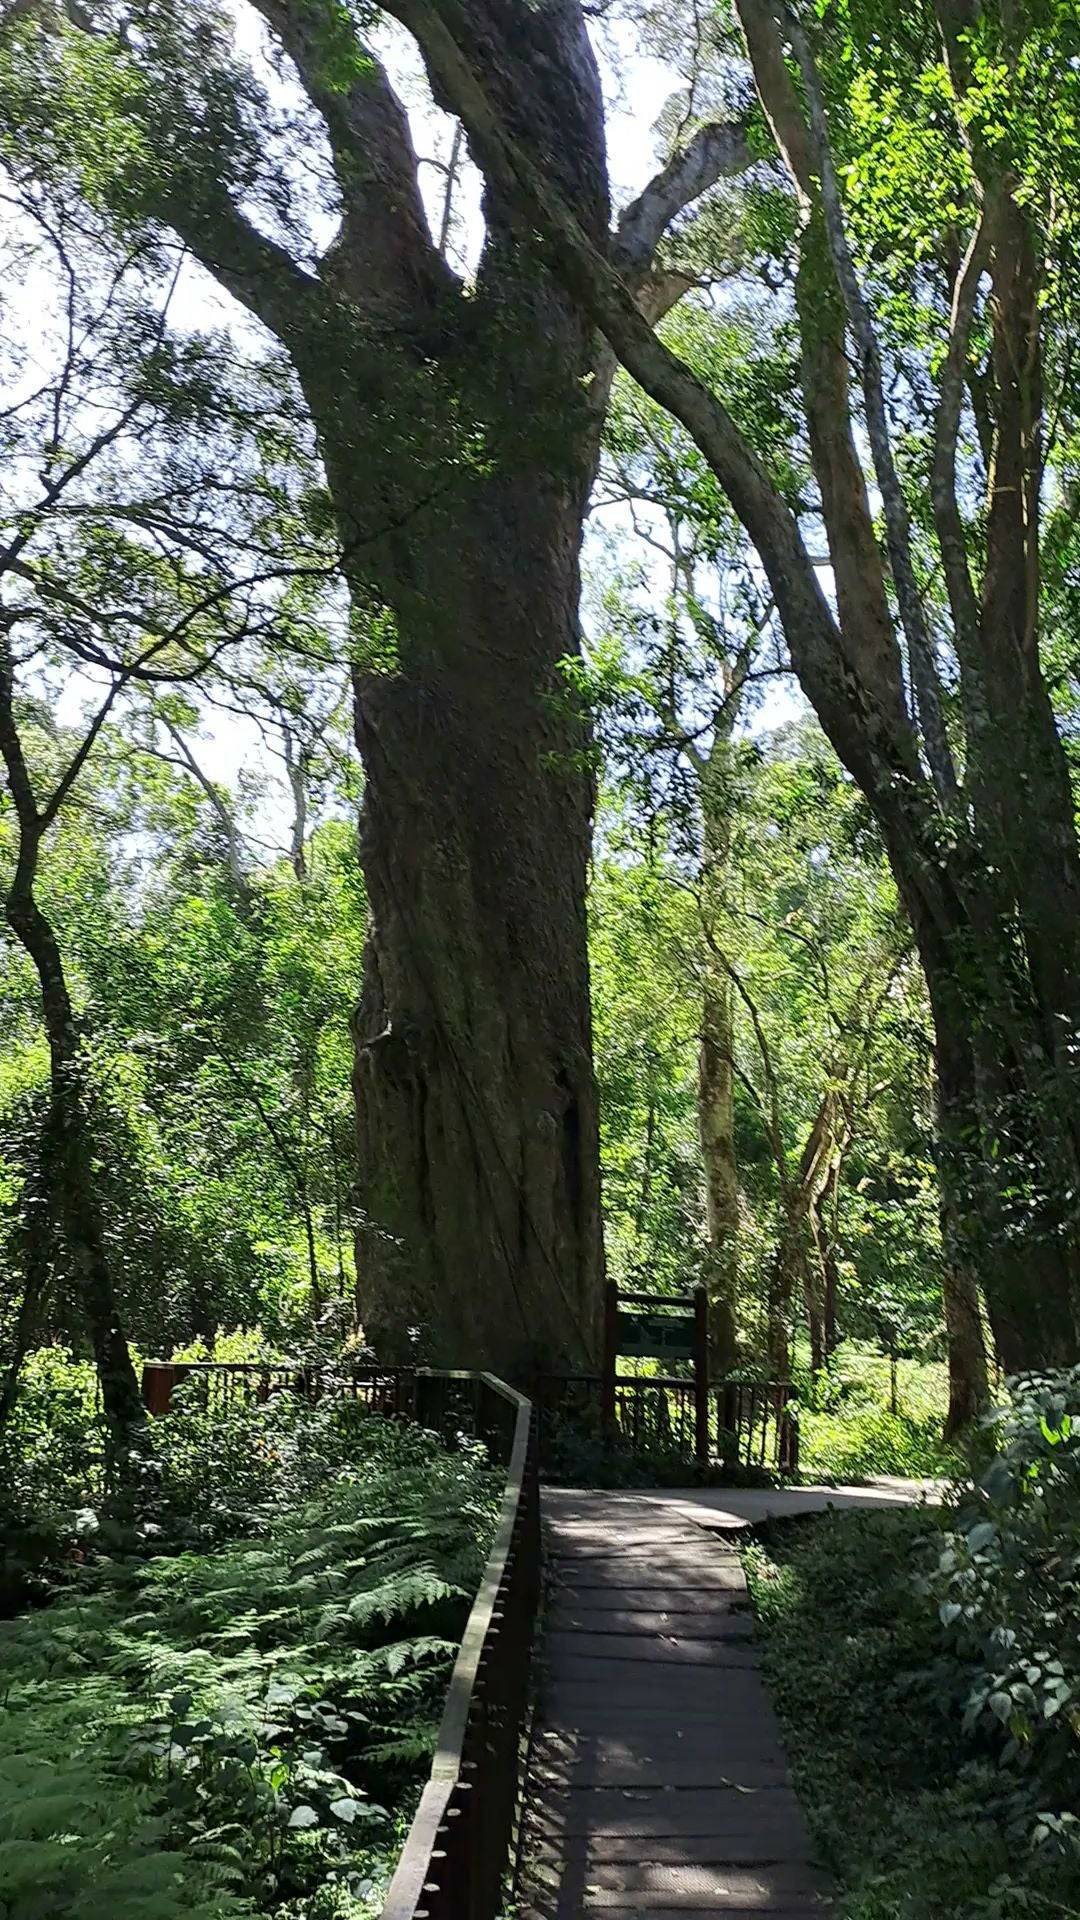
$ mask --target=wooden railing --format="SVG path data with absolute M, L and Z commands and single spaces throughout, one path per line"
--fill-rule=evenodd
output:
M 795 1387 L 789 1382 L 728 1380 L 710 1386 L 707 1421 L 709 1460 L 714 1463 L 795 1473 L 799 1464 L 799 1439 Z M 661 1375 L 617 1376 L 614 1384 L 614 1432 L 631 1452 L 642 1457 L 667 1455 L 700 1464 L 698 1390 L 694 1379 Z M 538 1376 L 530 1385 L 539 1412 L 542 1459 L 548 1422 L 557 1417 L 600 1424 L 604 1385 L 600 1374 L 568 1373 Z
M 415 1371 L 402 1368 L 309 1366 L 287 1363 L 147 1362 L 142 1371 L 142 1399 L 151 1415 L 168 1413 L 175 1388 L 187 1383 L 185 1396 L 211 1414 L 223 1414 L 235 1406 L 265 1403 L 278 1392 L 293 1391 L 312 1403 L 328 1395 L 354 1400 L 375 1412 L 409 1418 L 415 1417 Z
M 503 1884 L 512 1856 L 530 1689 L 530 1654 L 540 1591 L 540 1539 L 536 1420 L 531 1402 L 493 1376 L 433 1375 L 425 1376 L 434 1399 L 442 1393 L 449 1408 L 454 1402 L 453 1381 L 475 1381 L 477 1426 L 492 1449 L 505 1445 L 506 1483 L 498 1529 L 454 1667 L 432 1768 L 381 1914 L 383 1920 L 491 1920 L 502 1910 Z
M 470 1384 L 482 1376 L 425 1369 L 348 1366 L 202 1362 L 198 1363 L 148 1363 L 143 1370 L 143 1400 L 153 1414 L 167 1412 L 174 1388 L 183 1382 L 209 1412 L 225 1412 L 232 1405 L 266 1402 L 275 1391 L 294 1390 L 312 1402 L 330 1396 L 348 1399 L 382 1414 L 414 1420 L 451 1438 L 455 1430 L 479 1432 Z M 799 1464 L 799 1437 L 795 1389 L 789 1382 L 726 1380 L 710 1386 L 708 1414 L 709 1457 L 718 1463 L 795 1473 Z M 615 1433 L 634 1454 L 678 1456 L 689 1462 L 697 1459 L 700 1428 L 694 1381 L 679 1376 L 619 1376 L 615 1384 Z M 543 1458 L 546 1424 L 555 1414 L 601 1421 L 604 1382 L 598 1373 L 539 1374 L 529 1384 L 540 1422 L 538 1444 Z
M 406 1418 L 441 1434 L 451 1446 L 465 1435 L 483 1440 L 493 1463 L 505 1469 L 505 1484 L 496 1533 L 455 1661 L 438 1736 L 435 1757 L 383 1908 L 383 1920 L 496 1920 L 513 1855 L 530 1693 L 531 1653 L 540 1593 L 541 1552 L 536 1417 L 531 1401 L 491 1374 L 440 1370 L 150 1363 L 143 1369 L 143 1399 L 152 1414 L 168 1413 L 174 1388 L 184 1381 L 211 1413 L 268 1400 L 272 1392 L 293 1391 L 313 1402 L 329 1396 L 359 1402 L 378 1414 Z

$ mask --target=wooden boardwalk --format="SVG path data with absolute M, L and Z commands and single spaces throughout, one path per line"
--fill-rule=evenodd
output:
M 787 1770 L 776 1721 L 759 1675 L 742 1569 L 732 1543 L 657 1502 L 629 1494 L 545 1492 L 544 1503 L 552 1584 L 543 1645 L 540 1703 L 527 1789 L 523 1920 L 577 1920 L 577 1916 L 610 1915 L 612 1920 L 681 1920 L 689 1913 L 715 1912 L 730 1920 L 811 1920 L 820 1913 L 808 1842 Z

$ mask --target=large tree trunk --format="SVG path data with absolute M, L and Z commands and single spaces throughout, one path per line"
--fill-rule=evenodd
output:
M 403 234 L 396 209 L 383 247 L 368 223 L 345 226 L 332 273 L 357 317 L 337 340 L 347 373 L 317 345 L 301 354 L 301 373 L 320 430 L 359 627 L 376 608 L 376 659 L 356 667 L 356 729 L 366 780 L 360 845 L 370 907 L 369 938 L 355 1032 L 358 1186 L 357 1296 L 366 1335 L 380 1351 L 520 1374 L 537 1365 L 593 1364 L 599 1349 L 603 1270 L 597 1098 L 593 1076 L 585 903 L 593 792 L 589 731 L 562 664 L 578 654 L 579 551 L 603 418 L 594 329 L 578 303 L 541 272 L 495 189 L 485 199 L 486 240 L 474 296 L 468 300 L 425 240 Z M 589 229 L 606 245 L 608 209 L 600 87 L 584 24 L 573 8 L 548 4 L 522 15 L 471 9 L 468 23 L 518 125 L 559 177 Z M 403 116 L 388 89 L 373 81 L 381 123 L 372 136 L 423 220 Z
M 950 1430 L 959 1429 L 988 1397 L 988 1377 L 978 1298 L 981 1281 L 999 1356 L 1007 1372 L 1073 1363 L 1080 1344 L 1080 1301 L 1075 1246 L 1058 1201 L 1069 1170 L 1067 1131 L 1058 1123 L 1065 1087 L 1030 1034 L 1035 1010 L 1020 981 L 1011 995 L 974 988 L 980 972 L 964 958 L 972 942 L 958 930 L 947 940 L 918 913 L 918 899 L 909 895 L 933 1010 L 938 1079 L 939 1167 L 947 1274 L 945 1297 L 951 1385 Z M 1006 980 L 1016 971 L 1008 923 L 998 924 L 976 906 L 973 919 L 981 922 L 982 982 Z
M 363 992 L 356 1020 L 355 1092 L 359 1131 L 359 1194 L 365 1217 L 358 1240 L 358 1289 L 366 1335 L 387 1355 L 415 1346 L 427 1358 L 518 1373 L 534 1364 L 591 1363 L 597 1351 L 602 1270 L 597 1103 L 592 1069 L 585 908 L 592 797 L 587 732 L 559 665 L 578 648 L 578 549 L 592 447 L 569 484 L 506 472 L 420 529 L 413 563 L 422 589 L 398 606 L 399 661 L 395 674 L 365 675 L 358 686 L 358 732 L 367 775 L 361 847 L 372 915 Z

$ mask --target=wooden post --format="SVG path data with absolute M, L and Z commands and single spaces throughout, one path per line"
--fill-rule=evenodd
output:
M 709 1409 L 710 1404 L 709 1383 L 708 1301 L 705 1286 L 697 1286 L 694 1295 L 695 1334 L 694 1372 L 695 1388 L 695 1423 L 696 1457 L 700 1468 L 707 1469 L 710 1460 Z
M 141 1383 L 141 1397 L 146 1410 L 153 1416 L 161 1416 L 168 1413 L 175 1376 L 175 1368 L 169 1364 L 150 1362 L 143 1365 Z
M 618 1350 L 618 1289 L 616 1281 L 608 1280 L 605 1284 L 601 1408 L 603 1429 L 609 1439 L 614 1437 L 616 1422 L 616 1381 Z

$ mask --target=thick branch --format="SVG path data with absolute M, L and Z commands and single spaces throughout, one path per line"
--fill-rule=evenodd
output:
M 144 207 L 146 215 L 173 228 L 194 255 L 228 291 L 290 349 L 311 341 L 332 317 L 333 303 L 317 279 L 300 268 L 284 248 L 258 231 L 233 202 L 224 182 L 181 168 L 171 177 L 166 156 L 148 185 Z M 83 9 L 69 5 L 63 11 L 71 28 L 97 38 L 103 37 Z M 46 31 L 60 31 L 60 15 L 42 4 L 36 9 Z
M 411 318 L 458 284 L 430 235 L 418 183 L 417 161 L 405 112 L 380 63 L 341 21 L 341 10 L 328 0 L 253 0 L 296 67 L 306 93 L 326 124 L 344 211 L 342 231 L 335 248 L 335 266 L 351 298 L 366 311 L 381 311 Z M 346 32 L 351 44 L 341 44 Z
M 968 368 L 968 354 L 981 277 L 988 253 L 985 223 L 980 218 L 959 269 L 953 295 L 948 349 L 941 375 L 932 472 L 932 499 L 958 655 L 967 687 L 969 675 L 976 670 L 979 652 L 979 611 L 969 566 L 966 540 L 956 494 L 956 454 Z
M 196 195 L 166 190 L 151 210 L 176 232 L 199 261 L 256 318 L 302 362 L 304 354 L 321 335 L 333 318 L 333 301 L 317 279 L 300 267 L 281 245 L 261 233 L 241 214 L 222 186 Z
M 625 367 L 648 394 L 682 423 L 718 478 L 763 562 L 785 630 L 793 666 L 838 754 L 874 807 L 901 872 L 919 888 L 927 913 L 947 937 L 955 920 L 955 902 L 936 850 L 936 830 L 910 729 L 889 694 L 868 683 L 856 650 L 847 653 L 794 519 L 760 460 L 744 442 L 722 402 L 654 333 L 611 263 L 591 240 L 552 182 L 508 132 L 442 15 L 444 3 L 457 15 L 456 0 L 395 0 L 393 11 L 417 38 L 440 92 L 465 124 L 472 150 L 489 180 L 496 177 L 505 200 L 516 208 L 519 224 L 541 234 L 554 270 L 607 337 Z
M 746 120 L 730 123 L 711 123 L 700 128 L 683 148 L 675 153 L 636 199 L 625 208 L 616 225 L 617 255 L 630 274 L 649 268 L 659 242 L 676 216 L 724 176 L 746 172 L 755 159 L 748 141 Z
M 834 578 L 842 641 L 849 647 L 861 678 L 867 681 L 899 732 L 909 730 L 901 664 L 861 459 L 854 440 L 844 311 L 830 257 L 813 146 L 772 13 L 760 0 L 738 0 L 738 8 L 757 89 L 780 155 L 798 194 L 804 217 L 795 293 L 800 324 L 803 388 L 814 470 L 820 489 Z
M 910 519 L 893 452 L 885 404 L 881 358 L 873 322 L 848 244 L 824 105 L 814 56 L 799 21 L 789 12 L 787 26 L 805 87 L 809 121 L 809 135 L 830 256 L 858 353 L 869 440 L 882 501 L 888 550 L 901 618 L 908 641 L 913 679 L 928 761 L 939 795 L 951 804 L 957 796 L 957 780 L 945 725 L 936 661 L 913 563 Z M 741 0 L 744 12 L 758 0 Z

